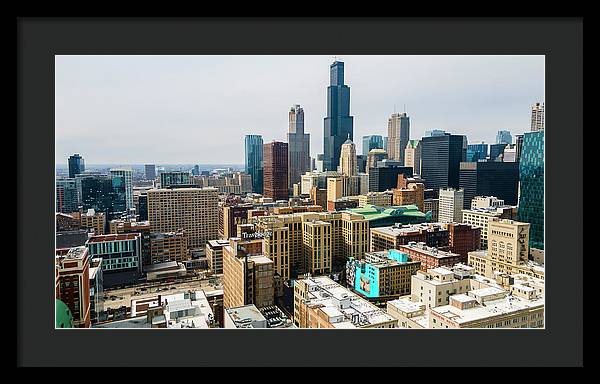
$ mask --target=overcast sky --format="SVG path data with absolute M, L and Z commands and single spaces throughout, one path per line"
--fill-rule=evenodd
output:
M 288 112 L 293 103 L 304 107 L 306 132 L 311 134 L 311 156 L 323 152 L 323 121 L 326 111 L 326 88 L 329 83 L 329 66 L 333 60 L 333 54 L 325 56 L 56 56 L 55 91 L 56 162 L 63 165 L 72 153 L 80 153 L 88 164 L 180 164 L 213 163 L 244 164 L 244 134 L 261 134 L 265 141 L 286 140 Z M 494 143 L 497 130 L 509 130 L 514 135 L 529 130 L 530 104 L 544 100 L 544 56 L 340 56 L 345 63 L 345 82 L 350 87 L 351 113 L 354 117 L 354 138 L 358 153 L 362 153 L 362 136 L 372 134 L 387 135 L 387 119 L 392 112 L 406 110 L 410 117 L 410 139 L 421 138 L 426 130 L 440 129 L 457 134 L 467 134 L 469 144 L 482 141 Z

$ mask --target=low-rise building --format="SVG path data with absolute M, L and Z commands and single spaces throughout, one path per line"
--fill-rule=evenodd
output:
M 206 255 L 208 264 L 208 268 L 215 274 L 219 274 L 223 273 L 223 247 L 229 244 L 229 240 L 209 240 L 206 245 Z
M 410 294 L 411 288 L 411 276 L 417 272 L 420 268 L 420 261 L 410 261 L 407 254 L 392 249 L 387 251 L 373 252 L 366 253 L 364 260 L 351 259 L 347 262 L 346 269 L 346 273 L 347 285 L 352 287 L 358 293 L 368 298 L 375 298 L 405 295 Z
M 95 235 L 101 235 L 105 233 L 106 221 L 105 214 L 102 212 L 97 212 L 93 209 L 89 209 L 80 215 L 80 224 L 81 228 L 85 228 L 93 231 Z
M 364 207 L 368 205 L 372 205 L 384 207 L 392 206 L 392 194 L 385 192 L 369 192 L 363 195 L 358 195 L 359 207 Z
M 246 329 L 279 328 L 296 328 L 292 322 L 280 309 L 275 306 L 266 307 L 259 309 L 253 304 L 226 309 L 224 317 L 224 328 L 229 329 Z
M 399 250 L 408 254 L 411 260 L 420 261 L 421 263 L 421 270 L 425 271 L 442 266 L 448 266 L 450 267 L 461 262 L 462 256 L 458 254 L 441 250 L 435 247 L 430 247 L 421 242 L 417 243 L 412 242 L 408 244 L 399 246 Z
M 324 276 L 314 277 L 308 277 L 294 281 L 294 324 L 300 328 L 322 328 L 345 329 L 368 328 L 397 328 L 397 320 L 393 317 L 361 297 Z
M 175 232 L 157 233 L 152 233 L 150 237 L 150 264 L 162 263 L 171 261 L 178 262 L 182 262 L 191 258 L 190 254 L 188 251 L 188 237 L 184 231 L 179 231 Z

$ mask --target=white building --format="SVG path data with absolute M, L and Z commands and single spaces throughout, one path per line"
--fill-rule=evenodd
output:
M 464 200 L 464 190 L 462 189 L 445 188 L 439 190 L 439 196 L 438 221 L 443 222 L 460 222 L 462 219 L 462 212 Z

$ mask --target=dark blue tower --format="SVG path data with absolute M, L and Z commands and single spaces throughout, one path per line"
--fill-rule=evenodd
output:
M 353 117 L 349 115 L 350 109 L 350 90 L 348 86 L 344 84 L 344 63 L 337 60 L 330 65 L 330 85 L 327 89 L 327 115 L 324 120 L 324 151 L 323 162 L 324 170 L 335 171 L 339 164 L 341 148 L 342 144 L 348 139 L 353 140 Z

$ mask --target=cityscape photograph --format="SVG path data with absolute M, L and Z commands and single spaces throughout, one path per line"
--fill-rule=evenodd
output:
M 439 329 L 545 329 L 545 148 L 545 55 L 339 55 L 323 55 L 55 55 L 55 117 L 55 329 Z

